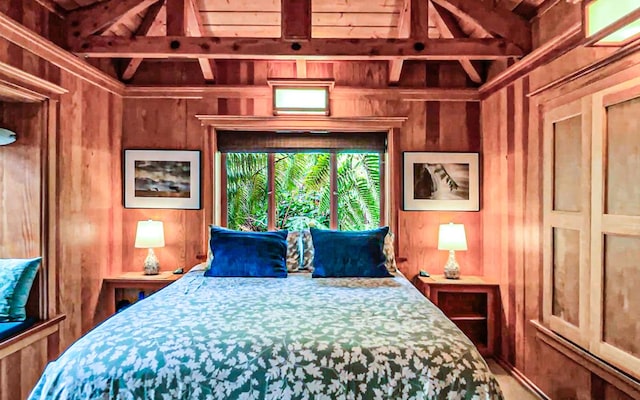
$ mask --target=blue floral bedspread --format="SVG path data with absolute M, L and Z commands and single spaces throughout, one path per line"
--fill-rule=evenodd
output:
M 237 278 L 206 278 L 201 271 L 189 273 L 175 283 L 112 317 L 81 338 L 47 367 L 29 399 L 409 399 L 502 399 L 501 391 L 484 361 L 467 337 L 403 277 L 378 279 L 350 278 L 312 279 L 309 274 L 291 274 L 285 279 Z

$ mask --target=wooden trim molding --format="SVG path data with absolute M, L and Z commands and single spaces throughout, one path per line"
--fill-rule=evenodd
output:
M 36 323 L 35 325 L 23 332 L 0 343 L 0 360 L 26 347 L 59 331 L 59 325 L 66 317 L 66 315 L 62 314 L 48 320 Z
M 199 114 L 195 116 L 200 120 L 203 126 L 209 125 L 222 130 L 255 130 L 259 131 L 270 130 L 311 130 L 350 131 L 376 131 L 385 132 L 393 128 L 400 128 L 407 119 L 407 117 L 339 117 L 315 116 L 249 116 L 227 115 L 205 115 Z
M 76 57 L 71 53 L 62 49 L 54 43 L 30 30 L 3 13 L 0 13 L 0 36 L 22 48 L 48 61 L 62 69 L 101 88 L 118 95 L 122 95 L 125 87 L 124 84 L 106 74 L 97 68 L 83 61 Z
M 603 379 L 632 398 L 640 398 L 640 381 L 619 370 L 547 328 L 540 321 L 534 320 L 529 321 L 537 330 L 536 338 L 543 342 L 561 353 L 567 357 Z
M 623 69 L 634 67 L 640 62 L 640 58 L 631 59 L 629 62 L 623 62 L 622 65 L 616 65 L 621 61 L 634 54 L 640 51 L 640 41 L 620 48 L 612 54 L 597 60 L 571 73 L 553 81 L 529 93 L 528 97 L 536 96 L 541 94 L 558 88 L 599 71 L 606 69 L 606 73 L 603 79 L 590 79 L 588 83 L 596 82 L 600 82 L 604 79 L 610 80 L 618 72 Z M 603 83 L 602 88 L 610 87 L 611 83 Z M 585 87 L 585 83 L 579 83 L 580 87 Z M 579 94 L 579 98 L 585 94 Z M 570 92 L 574 92 L 573 88 Z M 566 92 L 564 89 L 562 92 Z
M 562 55 L 579 46 L 584 39 L 582 32 L 582 23 L 580 22 L 574 24 L 564 32 L 537 48 L 507 69 L 487 82 L 479 88 L 481 98 L 485 99 L 491 95 L 512 83 L 516 80 L 528 74 L 535 69 Z
M 342 99 L 365 98 L 386 100 L 411 101 L 471 102 L 480 102 L 480 92 L 474 88 L 412 88 L 392 87 L 370 88 L 337 86 L 331 90 L 330 99 Z M 126 86 L 122 97 L 129 98 L 164 98 L 187 99 L 201 99 L 205 97 L 236 98 L 270 99 L 272 95 L 272 89 L 266 85 L 212 85 L 208 86 Z
M 505 370 L 516 380 L 522 385 L 534 394 L 539 398 L 545 400 L 552 400 L 544 392 L 527 377 L 519 370 L 509 363 L 500 357 L 494 357 L 493 359 Z
M 40 78 L 0 61 L 0 77 L 9 80 L 11 84 L 16 85 L 24 89 L 27 89 L 35 91 L 45 99 L 51 96 L 43 97 L 46 95 L 61 95 L 69 92 L 67 90 L 60 86 Z
M 90 36 L 71 50 L 79 56 L 97 58 L 165 58 L 169 57 L 264 60 L 293 60 L 297 59 L 331 61 L 408 59 L 413 60 L 452 60 L 461 57 L 484 60 L 514 57 L 521 57 L 525 54 L 519 47 L 503 39 L 484 38 L 438 39 L 431 39 L 420 42 L 410 39 L 312 39 L 307 42 L 294 43 L 272 38 L 233 38 L 166 36 L 126 38 L 122 37 Z

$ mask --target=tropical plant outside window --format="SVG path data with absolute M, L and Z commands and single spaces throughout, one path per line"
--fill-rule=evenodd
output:
M 232 229 L 252 231 L 267 231 L 269 211 L 275 213 L 276 229 L 297 230 L 312 227 L 328 229 L 330 225 L 332 196 L 337 196 L 337 208 L 338 230 L 359 230 L 376 228 L 380 223 L 380 200 L 381 196 L 380 175 L 381 153 L 338 153 L 335 167 L 331 162 L 331 153 L 327 152 L 274 153 L 273 169 L 275 185 L 275 210 L 268 210 L 268 179 L 270 166 L 267 153 L 226 153 L 227 193 L 227 226 Z M 336 168 L 337 184 L 337 192 L 332 195 L 330 182 L 332 168 Z

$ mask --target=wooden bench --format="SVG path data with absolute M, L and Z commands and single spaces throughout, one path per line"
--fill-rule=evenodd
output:
M 60 325 L 67 316 L 59 315 L 45 321 L 39 321 L 26 330 L 5 340 L 0 342 L 0 392 L 3 400 L 21 400 L 27 398 L 43 371 L 48 362 L 58 357 L 59 353 L 59 339 Z

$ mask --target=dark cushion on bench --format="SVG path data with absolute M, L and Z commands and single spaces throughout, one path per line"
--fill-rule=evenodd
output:
M 27 329 L 36 323 L 38 321 L 34 318 L 28 318 L 24 321 L 16 322 L 0 322 L 0 341 L 7 339 L 9 337 Z

